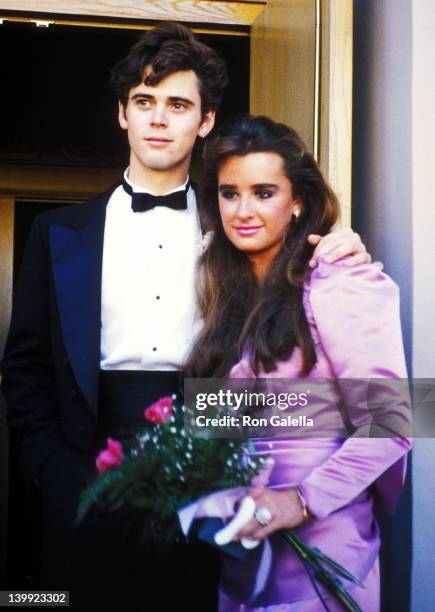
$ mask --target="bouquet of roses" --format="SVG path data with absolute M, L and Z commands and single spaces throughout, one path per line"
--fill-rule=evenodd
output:
M 249 486 L 251 480 L 258 472 L 264 459 L 252 459 L 243 452 L 243 440 L 189 438 L 185 436 L 184 423 L 186 409 L 175 396 L 162 398 L 144 411 L 144 428 L 120 441 L 108 437 L 106 449 L 102 450 L 97 458 L 96 465 L 99 475 L 82 493 L 75 524 L 80 523 L 93 506 L 110 512 L 126 506 L 144 509 L 144 533 L 146 537 L 169 541 L 178 540 L 182 537 L 177 520 L 177 511 L 193 501 L 218 491 Z
M 80 524 L 93 506 L 110 512 L 125 506 L 144 509 L 144 535 L 169 542 L 183 537 L 177 518 L 186 523 L 185 517 L 189 515 L 187 532 L 194 518 L 218 516 L 224 519 L 229 517 L 230 513 L 221 512 L 224 500 L 229 500 L 232 511 L 236 492 L 241 498 L 251 484 L 267 467 L 267 458 L 254 456 L 252 442 L 244 442 L 242 438 L 235 439 L 217 438 L 190 438 L 185 435 L 185 423 L 186 407 L 174 395 L 159 400 L 144 411 L 144 427 L 122 441 L 108 438 L 107 448 L 101 451 L 96 462 L 98 476 L 82 493 L 75 523 Z M 313 579 L 323 583 L 345 610 L 357 612 L 361 609 L 342 585 L 339 576 L 359 585 L 364 586 L 345 569 L 317 549 L 309 547 L 291 530 L 282 530 L 281 534 L 292 547 Z

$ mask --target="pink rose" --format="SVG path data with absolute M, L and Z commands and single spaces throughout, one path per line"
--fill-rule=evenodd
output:
M 108 469 L 115 467 L 121 464 L 124 458 L 122 446 L 121 442 L 108 437 L 107 442 L 107 448 L 101 451 L 98 456 L 96 462 L 96 466 L 100 474 L 104 472 Z
M 167 396 L 159 400 L 150 406 L 144 411 L 144 415 L 146 419 L 153 423 L 158 424 L 162 424 L 167 422 L 173 415 L 172 405 L 172 401 L 171 397 Z

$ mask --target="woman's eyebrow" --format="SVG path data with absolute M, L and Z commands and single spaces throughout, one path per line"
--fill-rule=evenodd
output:
M 279 185 L 272 183 L 260 183 L 252 185 L 253 190 L 254 189 L 266 188 L 271 189 L 277 189 Z M 236 189 L 238 185 L 232 184 L 222 184 L 219 186 L 219 190 L 230 189 Z
M 257 183 L 259 184 L 254 184 L 253 187 L 257 189 L 260 188 L 275 188 L 279 187 L 275 184 L 273 183 Z

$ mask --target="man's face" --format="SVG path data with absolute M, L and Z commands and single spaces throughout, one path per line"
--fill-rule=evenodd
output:
M 199 84 L 195 74 L 192 70 L 174 72 L 154 86 L 140 84 L 130 90 L 127 107 L 119 106 L 119 120 L 121 127 L 127 131 L 131 150 L 130 165 L 138 169 L 146 168 L 158 171 L 172 171 L 176 168 L 188 171 L 192 150 L 197 136 L 205 137 L 213 127 L 215 113 L 211 111 L 202 117 Z

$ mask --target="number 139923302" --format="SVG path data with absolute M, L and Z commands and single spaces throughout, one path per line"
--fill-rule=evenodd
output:
M 29 606 L 35 605 L 42 606 L 69 606 L 69 591 L 0 591 L 0 607 Z

